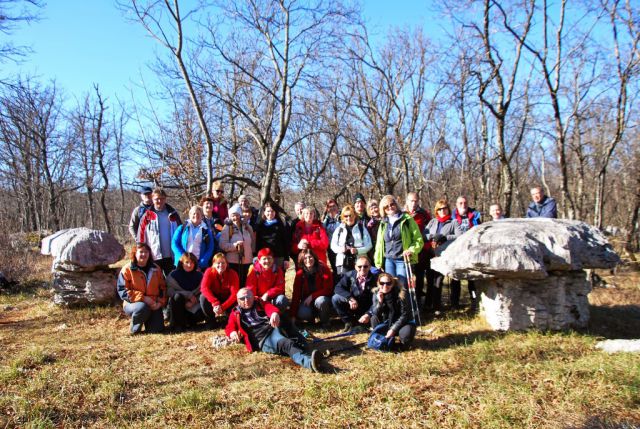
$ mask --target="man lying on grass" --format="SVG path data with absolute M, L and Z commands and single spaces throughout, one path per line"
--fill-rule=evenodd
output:
M 290 356 L 295 363 L 319 373 L 319 360 L 320 354 L 314 349 L 309 355 L 296 345 L 294 341 L 284 336 L 279 328 L 280 322 L 279 311 L 277 307 L 254 296 L 253 292 L 247 288 L 241 288 L 236 295 L 238 304 L 231 312 L 225 332 L 228 338 L 234 342 L 244 341 L 249 352 L 260 350 L 267 353 L 286 355 Z

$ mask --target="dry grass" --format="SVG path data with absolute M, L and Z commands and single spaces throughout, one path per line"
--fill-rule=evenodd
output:
M 214 351 L 210 344 L 211 335 L 222 335 L 222 330 L 128 337 L 128 322 L 116 307 L 69 310 L 51 305 L 45 292 L 0 296 L 0 427 L 265 427 L 428 427 L 461 428 L 628 428 L 640 427 L 640 356 L 629 354 L 608 355 L 593 348 L 600 337 L 614 338 L 640 332 L 638 274 L 623 274 L 606 279 L 617 287 L 592 292 L 594 306 L 591 327 L 585 332 L 553 333 L 532 332 L 500 334 L 489 331 L 483 321 L 458 312 L 428 323 L 418 340 L 416 349 L 400 354 L 382 354 L 358 348 L 332 356 L 327 363 L 331 373 L 319 375 L 298 368 L 290 360 L 261 353 L 247 354 L 241 345 Z M 326 345 L 332 347 L 366 341 L 365 334 Z M 619 322 L 620 308 L 624 309 L 625 320 Z

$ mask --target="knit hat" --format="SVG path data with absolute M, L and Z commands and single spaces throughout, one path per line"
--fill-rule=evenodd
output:
M 229 216 L 233 215 L 231 214 L 236 214 L 240 216 L 242 216 L 242 210 L 239 204 L 234 204 L 229 210 Z
M 260 258 L 265 257 L 269 256 L 273 257 L 273 253 L 270 248 L 264 248 L 260 250 L 257 255 L 258 259 L 262 259 Z
M 152 188 L 148 186 L 143 186 L 139 188 L 138 192 L 141 194 L 149 194 L 153 192 Z
M 362 201 L 366 203 L 366 200 L 363 194 L 359 192 L 355 194 L 354 199 L 354 204 L 359 201 Z

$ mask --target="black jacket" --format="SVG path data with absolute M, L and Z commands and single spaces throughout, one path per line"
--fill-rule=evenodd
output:
M 348 299 L 353 298 L 360 302 L 367 302 L 367 305 L 372 302 L 372 290 L 376 284 L 376 277 L 370 271 L 366 279 L 364 292 L 361 290 L 356 279 L 357 279 L 357 273 L 355 269 L 344 274 L 335 287 L 334 292 L 336 294 L 344 297 Z

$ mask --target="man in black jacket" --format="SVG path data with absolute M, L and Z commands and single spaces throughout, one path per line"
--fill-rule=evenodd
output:
M 356 320 L 360 318 L 371 306 L 372 302 L 372 290 L 375 286 L 376 276 L 371 273 L 371 264 L 367 256 L 362 255 L 357 258 L 355 265 L 355 269 L 344 274 L 336 286 L 334 292 L 332 299 L 333 306 L 336 312 L 345 324 L 344 333 L 352 330 Z

